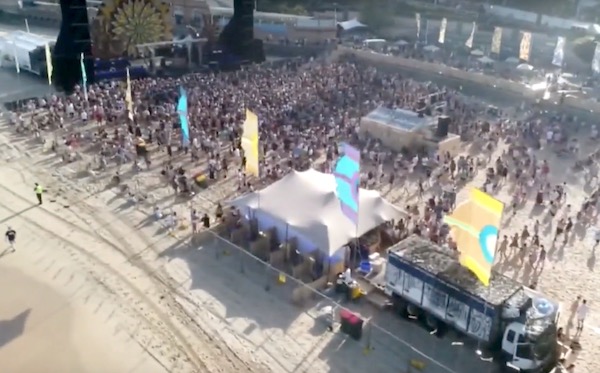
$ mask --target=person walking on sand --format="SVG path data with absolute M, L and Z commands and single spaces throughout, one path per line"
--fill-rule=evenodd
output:
M 15 252 L 16 251 L 15 247 L 16 237 L 16 231 L 10 227 L 8 227 L 6 232 L 5 235 L 7 241 L 11 250 L 11 252 Z
M 35 183 L 34 190 L 35 193 L 37 198 L 38 204 L 38 205 L 42 205 L 43 201 L 42 199 L 42 195 L 44 191 L 42 187 L 42 186 L 37 183 Z
M 587 315 L 588 311 L 587 301 L 584 299 L 578 307 L 576 312 L 577 316 L 577 327 L 576 332 L 579 336 L 580 335 L 583 329 L 585 319 Z

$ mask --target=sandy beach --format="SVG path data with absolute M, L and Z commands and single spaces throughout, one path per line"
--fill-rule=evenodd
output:
M 290 304 L 290 284 L 274 285 L 273 274 L 231 248 L 229 244 L 209 234 L 192 244 L 189 228 L 169 236 L 164 228 L 150 218 L 152 204 L 187 218 L 190 205 L 177 199 L 158 171 L 132 173 L 123 165 L 124 180 L 135 194 L 146 196 L 144 204 L 130 201 L 116 189 L 107 188 L 112 172 L 89 172 L 86 164 L 91 158 L 66 164 L 46 146 L 31 140 L 30 135 L 16 137 L 12 127 L 0 125 L 0 222 L 19 231 L 17 251 L 0 257 L 0 289 L 7 299 L 0 306 L 0 341 L 0 363 L 9 364 L 9 372 L 63 371 L 101 372 L 96 367 L 115 372 L 351 372 L 365 370 L 384 373 L 400 370 L 420 354 L 386 333 L 374 331 L 371 339 L 375 348 L 365 355 L 364 342 L 357 343 L 337 333 L 328 333 L 319 311 L 326 303 L 305 310 Z M 599 299 L 593 244 L 594 229 L 577 229 L 566 246 L 551 244 L 555 224 L 533 211 L 532 200 L 514 214 L 507 209 L 502 234 L 511 235 L 540 219 L 543 244 L 548 248 L 548 259 L 537 288 L 568 307 L 578 294 L 586 298 L 591 306 L 581 338 L 583 349 L 577 361 L 577 372 L 597 372 L 600 368 L 592 353 L 599 348 L 598 335 L 600 317 L 595 307 Z M 417 325 L 401 320 L 390 313 L 378 314 L 365 307 L 358 310 L 397 337 L 441 363 L 428 362 L 424 372 L 494 372 L 490 364 L 481 361 L 469 347 L 454 346 L 452 339 L 435 338 Z M 563 159 L 544 149 L 537 156 L 550 162 L 552 184 L 565 183 L 569 203 L 577 210 L 590 190 L 578 173 L 572 172 L 572 159 Z M 215 201 L 225 201 L 236 191 L 236 178 L 227 178 L 196 195 L 191 203 L 200 211 L 212 214 Z M 407 197 L 402 187 L 388 192 L 385 197 L 401 206 L 416 199 L 416 186 L 411 183 Z M 514 263 L 498 263 L 497 269 L 528 285 L 531 280 L 531 271 L 519 271 Z M 34 181 L 47 188 L 44 206 L 35 206 Z M 495 196 L 509 205 L 515 189 L 506 184 Z M 481 169 L 469 185 L 481 188 L 486 176 Z M 593 142 L 581 140 L 583 155 L 595 146 Z M 35 358 L 13 359 L 39 350 Z M 502 145 L 489 159 L 493 160 L 506 148 Z M 458 201 L 465 199 L 468 187 L 459 192 Z M 156 154 L 155 165 L 160 165 L 163 154 Z M 570 313 L 566 310 L 560 325 L 564 325 Z

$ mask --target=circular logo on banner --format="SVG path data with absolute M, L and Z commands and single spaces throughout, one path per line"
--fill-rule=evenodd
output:
M 486 261 L 491 264 L 493 263 L 494 259 L 495 250 L 499 232 L 495 226 L 489 225 L 485 225 L 481 230 L 479 235 L 479 239 L 480 249 L 482 250 L 483 256 Z

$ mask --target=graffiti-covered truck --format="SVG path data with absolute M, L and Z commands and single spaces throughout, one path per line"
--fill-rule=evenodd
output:
M 560 308 L 558 303 L 550 301 L 542 294 L 498 273 L 493 273 L 488 287 L 484 286 L 470 271 L 460 265 L 457 253 L 416 236 L 412 236 L 390 248 L 385 273 L 385 292 L 392 300 L 395 310 L 405 317 L 419 320 L 434 332 L 443 333 L 450 328 L 474 341 L 480 349 L 493 354 L 503 367 L 515 368 L 522 372 L 549 372 L 557 363 L 557 324 Z

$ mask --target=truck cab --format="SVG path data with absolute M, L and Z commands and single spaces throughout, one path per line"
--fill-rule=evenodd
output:
M 529 302 L 530 307 L 526 312 L 525 319 L 514 318 L 506 324 L 501 346 L 502 352 L 509 366 L 521 372 L 545 372 L 549 366 L 553 366 L 557 359 L 557 323 L 559 312 L 558 306 L 542 298 L 534 298 Z M 506 317 L 519 311 L 512 309 L 505 309 L 502 316 Z

